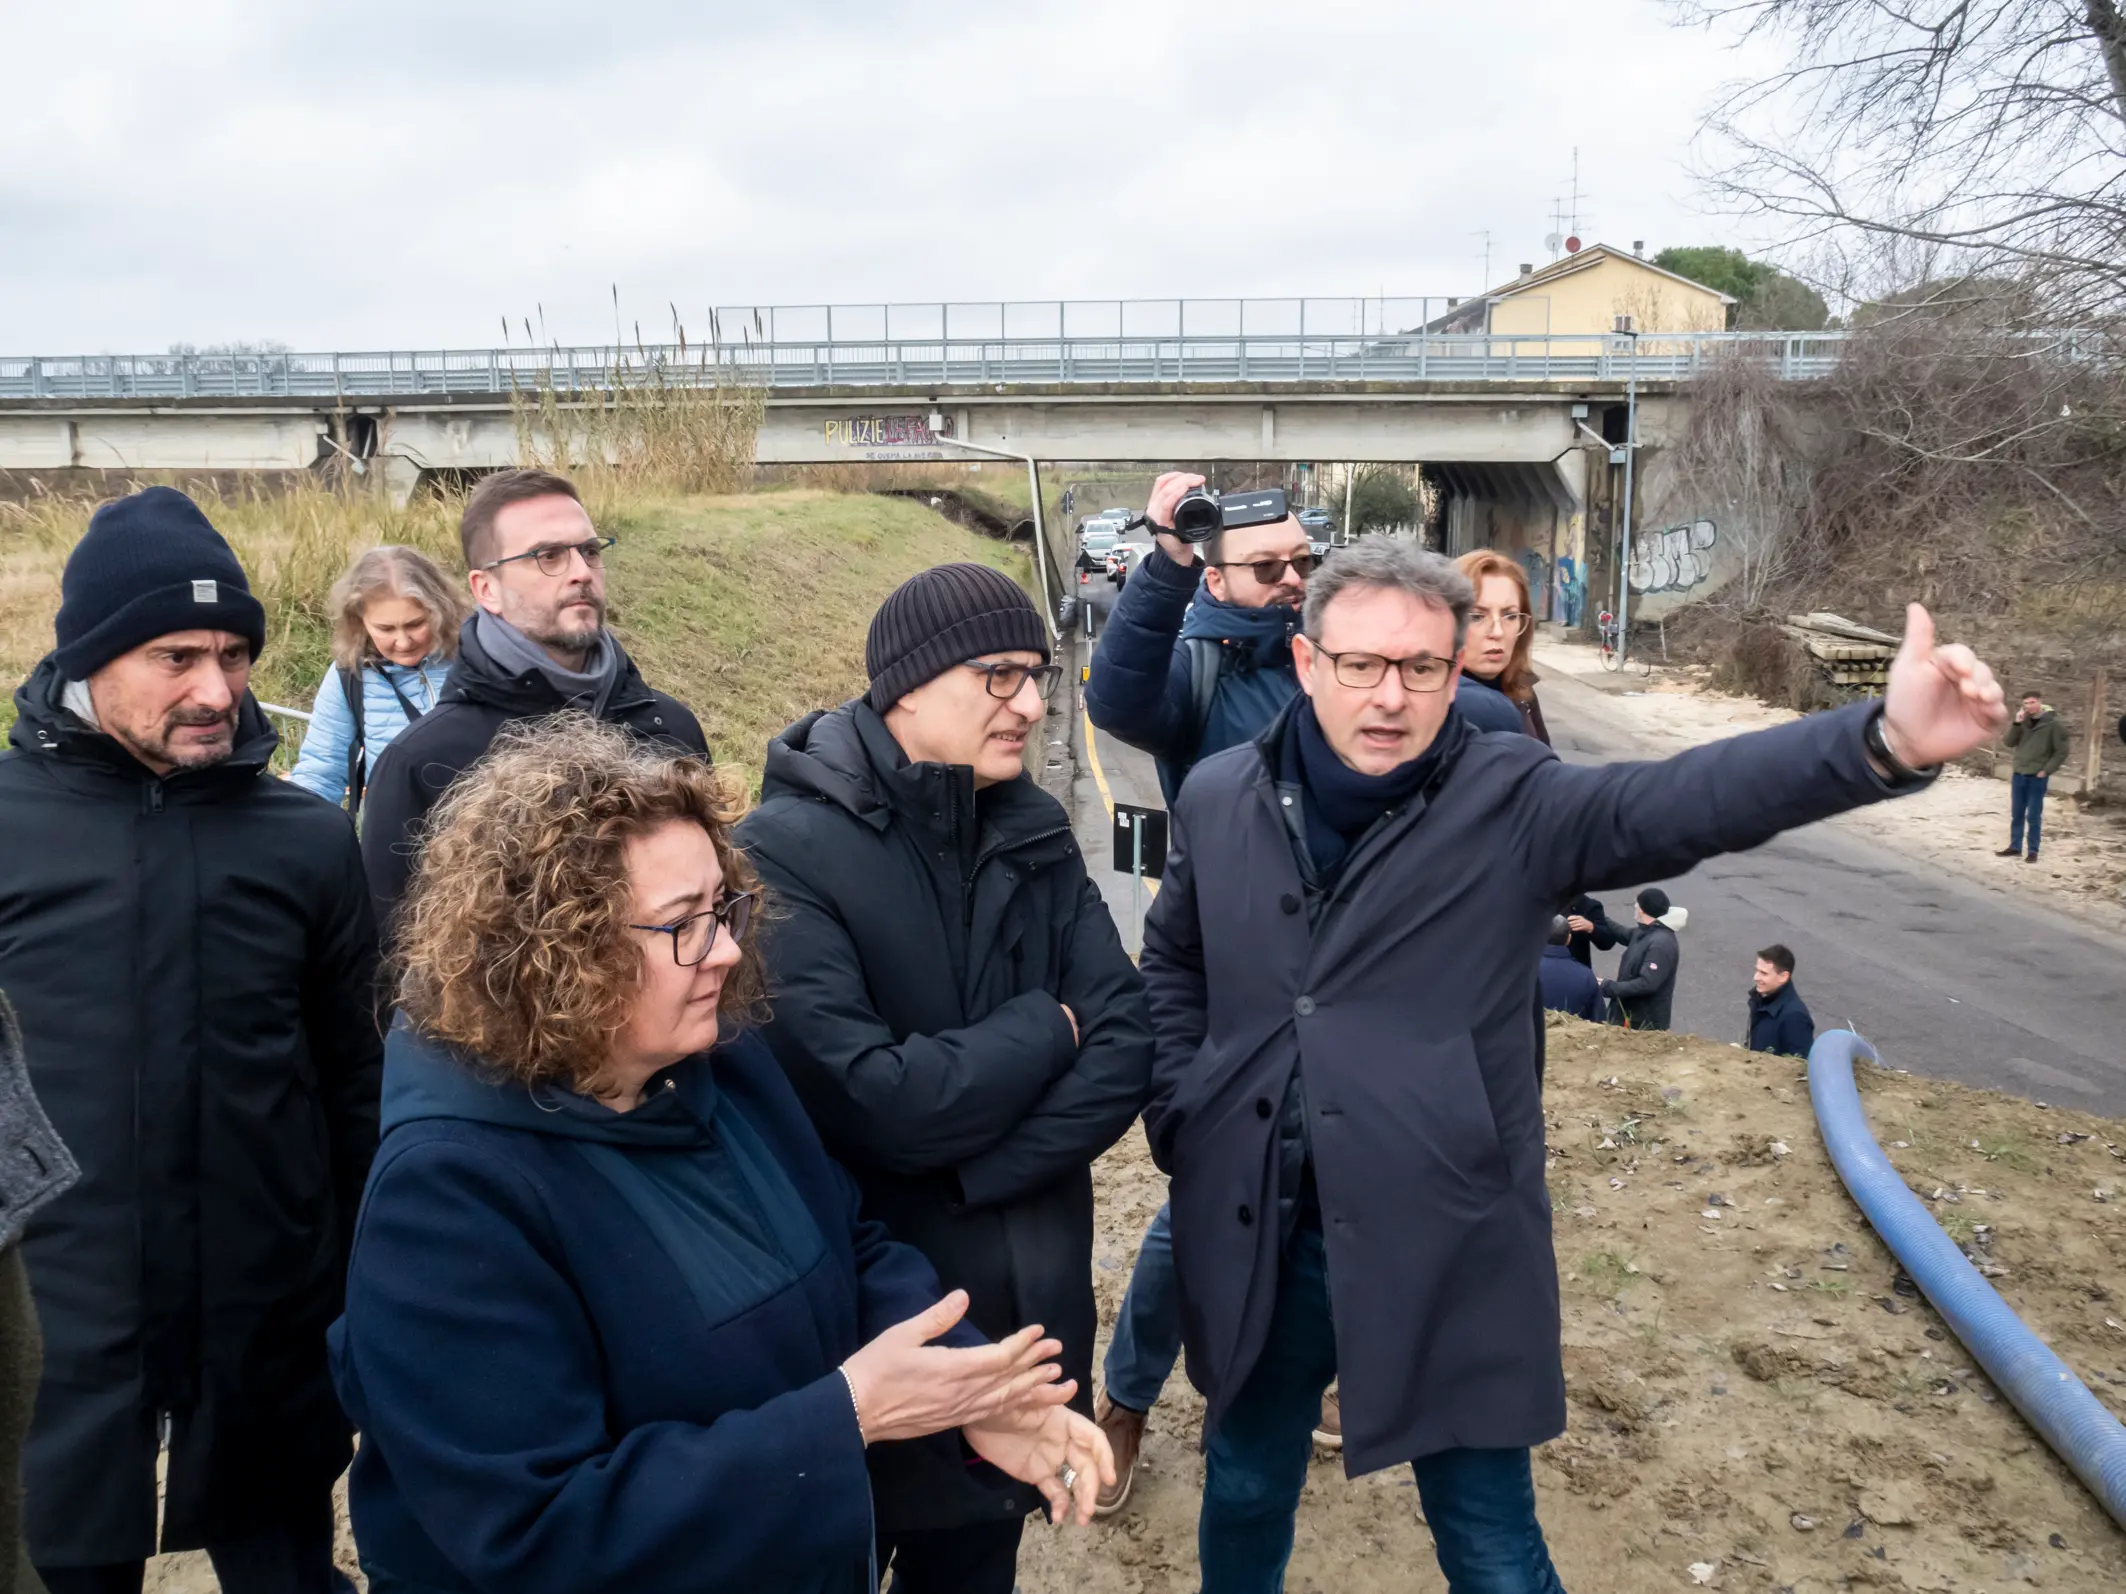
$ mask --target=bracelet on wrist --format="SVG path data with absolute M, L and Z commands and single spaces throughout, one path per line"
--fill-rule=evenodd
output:
M 867 1448 L 869 1443 L 862 1410 L 853 1381 L 844 1366 L 838 1369 L 844 1380 L 859 1433 L 860 1443 Z

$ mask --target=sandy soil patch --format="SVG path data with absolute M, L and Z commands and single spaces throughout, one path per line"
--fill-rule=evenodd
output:
M 2009 792 L 2008 781 L 1951 769 L 1924 793 L 1827 821 L 1910 856 L 1954 870 L 1995 890 L 2114 929 L 2126 930 L 2126 807 L 2087 807 L 2071 796 L 2055 795 L 2047 803 L 2040 860 L 2035 865 L 1994 855 L 2008 840 Z M 1606 689 L 1612 703 L 1656 756 L 1797 718 L 1795 712 L 1708 689 L 1703 668 L 1657 668 L 1650 678 L 1612 676 L 1602 670 L 1594 647 L 1539 641 L 1535 656 L 1540 672 L 1566 674 Z

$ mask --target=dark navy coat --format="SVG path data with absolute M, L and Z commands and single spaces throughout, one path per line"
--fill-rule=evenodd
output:
M 1543 1007 L 1594 1022 L 1600 1022 L 1604 1014 L 1604 1003 L 1599 991 L 1599 983 L 1592 970 L 1579 962 L 1566 945 L 1545 945 L 1539 970 L 1539 982 Z
M 1749 998 L 1750 1022 L 1748 1050 L 1807 1058 L 1815 1037 L 1813 1018 L 1800 996 L 1793 980 L 1789 981 L 1769 998 L 1760 995 L 1752 988 Z
M 869 1589 L 874 1526 L 864 1447 L 840 1364 L 865 1341 L 933 1304 L 942 1291 L 923 1257 L 859 1216 L 855 1185 L 829 1158 L 770 1054 L 746 1035 L 652 1078 L 648 1100 L 625 1115 L 565 1091 L 494 1083 L 400 1026 L 387 1046 L 383 1139 L 361 1213 L 343 1320 L 333 1328 L 334 1368 L 343 1402 L 364 1436 L 349 1482 L 359 1556 L 377 1594 L 476 1590 L 510 1594 L 711 1594 L 766 1589 L 851 1594 Z M 919 1441 L 959 1458 L 957 1435 Z M 982 1342 L 964 1321 L 946 1341 Z
M 1143 960 L 1159 1048 L 1147 1127 L 1156 1160 L 1168 1171 L 1187 1366 L 1216 1423 L 1254 1366 L 1268 1328 L 1278 1263 L 1277 1107 L 1295 1070 L 1303 1070 L 1305 1117 L 1326 1241 L 1349 1471 L 1355 1475 L 1452 1447 L 1525 1447 L 1554 1437 L 1565 1424 L 1558 1307 L 1536 1049 L 1536 967 L 1558 904 L 1576 893 L 1678 874 L 1708 857 L 1891 794 L 1865 761 L 1863 725 L 1877 705 L 1858 705 L 1647 763 L 1568 765 L 1530 737 L 1468 735 L 1431 795 L 1389 815 L 1356 845 L 1328 902 L 1309 913 L 1275 777 L 1282 726 L 1197 768 L 1177 804 L 1165 880 L 1148 920 Z

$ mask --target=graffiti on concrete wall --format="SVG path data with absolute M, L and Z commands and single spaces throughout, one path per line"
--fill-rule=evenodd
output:
M 1717 530 L 1713 520 L 1701 519 L 1689 523 L 1635 536 L 1628 575 L 1631 589 L 1639 594 L 1690 590 L 1709 579 Z

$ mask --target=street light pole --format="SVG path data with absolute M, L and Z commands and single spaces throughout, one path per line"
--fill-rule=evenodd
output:
M 1635 317 L 1620 314 L 1616 319 L 1616 329 L 1629 339 L 1627 382 L 1627 435 L 1624 446 L 1624 468 L 1621 555 L 1618 576 L 1618 655 L 1620 667 L 1628 658 L 1628 603 L 1635 459 L 1638 442 L 1636 426 L 1636 338 Z
M 945 437 L 943 412 L 932 411 L 927 422 L 936 442 L 998 457 L 1022 461 L 1027 467 L 1030 488 L 1037 564 L 1043 598 L 1044 618 L 1053 642 L 1061 639 L 1055 612 L 1055 600 L 1050 589 L 1047 545 L 1036 461 L 1031 455 L 955 437 Z

